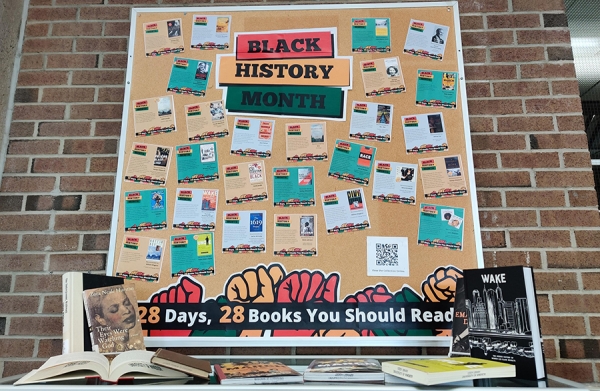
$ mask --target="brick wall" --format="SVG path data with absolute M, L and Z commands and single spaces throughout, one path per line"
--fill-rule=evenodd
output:
M 563 0 L 459 0 L 476 176 L 486 266 L 525 265 L 535 266 L 549 373 L 586 383 L 598 383 L 600 379 L 600 331 L 600 261 L 600 223 L 565 14 Z M 185 0 L 30 0 L 13 116 L 0 192 L 0 373 L 6 377 L 36 367 L 49 356 L 60 353 L 61 317 L 60 278 L 64 270 L 103 270 L 106 264 L 122 106 L 130 7 L 134 5 L 180 5 L 192 3 Z M 420 353 L 420 349 L 360 349 L 361 354 Z M 194 350 L 209 354 L 248 354 L 248 348 Z M 251 349 L 251 353 L 291 354 L 292 348 Z M 313 354 L 315 349 L 297 348 L 297 354 Z M 335 353 L 352 354 L 358 350 L 343 347 Z M 217 0 L 210 4 L 232 5 Z

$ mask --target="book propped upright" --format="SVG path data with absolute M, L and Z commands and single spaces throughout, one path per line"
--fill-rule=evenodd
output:
M 209 377 L 212 372 L 211 365 L 209 361 L 194 358 L 187 355 L 159 348 L 151 359 L 151 362 L 172 369 L 176 370 L 204 379 L 209 379 Z
M 280 362 L 262 361 L 244 361 L 242 362 L 232 362 L 220 364 L 216 364 L 214 368 L 216 376 L 220 383 L 226 385 L 265 384 L 290 383 L 303 383 L 303 375 Z
M 13 384 L 18 385 L 31 384 L 47 382 L 66 382 L 83 379 L 96 379 L 106 382 L 115 383 L 125 380 L 152 379 L 157 380 L 172 380 L 189 378 L 186 374 L 154 364 L 149 361 L 155 352 L 145 351 L 128 351 L 118 355 L 110 362 L 108 358 L 101 354 L 93 352 L 79 352 L 51 357 L 38 369 L 30 372 Z
M 89 326 L 85 312 L 82 293 L 84 290 L 122 284 L 124 283 L 124 278 L 78 272 L 68 272 L 63 274 L 62 279 L 63 319 L 63 345 L 62 354 L 77 352 L 92 351 L 92 344 L 89 330 Z
M 458 278 L 456 282 L 456 291 L 453 311 L 452 334 L 451 345 L 449 355 L 450 357 L 465 356 L 470 356 L 470 349 L 468 335 L 468 320 L 465 301 L 466 297 L 465 298 L 464 278 Z
M 89 332 L 91 336 L 92 350 L 99 353 L 108 354 L 118 353 L 131 350 L 144 350 L 145 348 L 141 324 L 138 311 L 137 300 L 134 286 L 128 284 L 85 290 L 83 292 L 84 303 L 87 319 L 90 326 Z
M 465 304 L 468 315 L 469 337 L 471 356 L 516 365 L 516 378 L 528 380 L 546 379 L 545 364 L 533 272 L 530 267 L 503 267 L 494 268 L 463 270 L 466 296 Z

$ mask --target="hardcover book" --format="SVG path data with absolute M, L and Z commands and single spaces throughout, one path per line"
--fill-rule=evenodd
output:
M 382 365 L 383 372 L 408 380 L 425 385 L 430 385 L 482 378 L 490 378 L 515 377 L 515 366 L 498 362 L 470 357 L 459 357 L 457 358 L 435 359 L 424 359 L 384 362 Z
M 465 301 L 466 297 L 465 298 L 464 279 L 459 277 L 456 282 L 456 291 L 455 295 L 453 320 L 452 325 L 452 341 L 449 356 L 453 357 L 458 356 L 470 356 L 470 349 L 468 335 L 468 320 Z
M 117 277 L 77 272 L 68 272 L 63 274 L 62 279 L 63 315 L 63 354 L 87 351 L 92 351 L 92 345 L 89 330 L 89 324 L 85 315 L 85 310 L 82 293 L 84 290 L 109 286 L 113 285 L 124 284 L 124 279 Z
M 465 304 L 468 317 L 468 328 L 471 356 L 516 365 L 516 378 L 531 380 L 542 379 L 546 377 L 545 365 L 533 273 L 530 267 L 502 267 L 495 268 L 464 270 L 464 280 L 466 296 Z
M 383 383 L 385 378 L 381 368 L 381 364 L 376 359 L 331 359 L 313 360 L 304 372 L 304 381 L 327 381 L 356 382 Z
M 84 303 L 92 344 L 92 350 L 99 353 L 112 354 L 132 350 L 145 350 L 134 285 L 115 285 L 107 287 L 84 290 L 83 295 Z
M 205 379 L 208 379 L 212 372 L 211 365 L 209 361 L 197 359 L 186 355 L 160 348 L 156 352 L 150 362 L 172 369 L 176 370 L 198 377 Z
M 265 384 L 288 383 L 303 383 L 303 375 L 280 362 L 260 361 L 244 361 L 242 362 L 233 362 L 217 364 L 213 367 L 217 378 L 221 384 L 235 384 L 239 385 L 248 384 Z

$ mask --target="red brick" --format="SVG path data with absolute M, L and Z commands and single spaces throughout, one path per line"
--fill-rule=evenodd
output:
M 62 318 L 58 316 L 52 317 L 45 316 L 47 317 L 13 317 L 11 320 L 9 335 L 22 335 L 57 336 L 62 335 Z
M 54 271 L 100 271 L 106 268 L 106 254 L 52 254 L 50 257 L 49 270 Z
M 517 30 L 517 41 L 519 45 L 528 44 L 541 44 L 570 43 L 570 35 L 568 30 L 555 30 L 546 28 L 542 30 Z
M 570 167 L 587 168 L 591 166 L 591 160 L 589 152 L 564 152 L 563 157 L 565 167 Z
M 114 154 L 117 150 L 117 139 L 69 139 L 64 142 L 63 154 Z
M 106 230 L 110 229 L 111 218 L 111 214 L 71 214 L 67 215 L 55 215 L 55 231 L 89 231 Z
M 520 64 L 521 76 L 523 79 L 532 78 L 575 78 L 575 69 L 573 63 L 557 64 L 550 63 L 548 64 Z
M 582 115 L 574 115 L 572 116 L 557 116 L 557 123 L 559 131 L 585 131 L 585 125 L 584 120 Z
M 123 102 L 124 98 L 124 88 L 120 87 L 110 87 L 106 88 L 99 88 L 98 97 L 98 102 Z
M 28 172 L 29 166 L 29 158 L 7 158 L 5 162 L 4 171 L 6 173 L 24 173 Z
M 501 82 L 493 83 L 494 93 L 494 97 L 509 97 L 532 96 L 538 96 L 549 95 L 549 87 L 547 82 L 529 82 L 520 81 L 516 82 Z
M 104 53 L 102 62 L 103 68 L 126 68 L 127 64 L 127 54 L 110 54 Z
M 2 372 L 2 377 L 7 377 L 17 375 L 21 375 L 39 367 L 45 362 L 42 360 L 38 361 L 4 361 L 4 369 Z
M 13 140 L 9 142 L 8 151 L 8 155 L 24 155 L 47 154 L 57 154 L 60 144 L 58 140 L 48 140 L 44 141 L 38 140 Z
M 16 105 L 13 111 L 13 120 L 55 120 L 64 118 L 65 109 L 66 105 Z
M 16 121 L 11 124 L 10 128 L 10 132 L 9 136 L 13 138 L 26 137 L 33 136 L 35 129 L 35 122 L 16 122 Z
M 562 98 L 540 99 L 527 99 L 525 102 L 527 113 L 546 113 L 581 112 L 581 101 L 579 97 L 575 98 Z
M 56 0 L 56 4 L 59 5 L 67 5 L 74 4 L 72 5 L 91 4 L 103 4 L 105 0 Z
M 71 53 L 67 54 L 53 55 L 51 54 L 47 56 L 47 68 L 51 69 L 54 68 L 97 68 L 97 66 L 99 55 L 95 54 L 72 54 Z
M 600 334 L 600 317 L 589 317 L 590 323 L 591 335 L 594 336 L 599 336 Z
M 546 315 L 540 317 L 542 331 L 542 335 L 548 336 L 551 335 L 585 335 L 585 326 L 583 317 L 579 316 L 550 316 Z
M 491 97 L 491 88 L 489 83 L 467 83 L 466 88 L 469 98 Z
M 558 167 L 560 166 L 559 157 L 557 152 L 533 152 L 531 153 L 525 152 L 523 153 L 501 153 L 502 167 L 511 168 L 541 168 Z
M 48 23 L 40 23 L 32 24 L 28 23 L 26 26 L 25 32 L 25 36 L 26 38 L 31 37 L 36 37 L 47 36 L 48 34 L 50 24 Z
M 118 119 L 122 117 L 122 105 L 112 104 L 98 104 L 94 105 L 71 105 L 70 118 L 75 119 Z
M 577 274 L 570 272 L 535 272 L 535 283 L 537 291 L 572 290 L 578 290 Z
M 26 211 L 46 211 L 50 210 L 65 211 L 74 211 L 79 210 L 81 202 L 81 195 L 44 196 L 28 195 L 26 203 Z
M 86 210 L 91 211 L 112 211 L 114 206 L 114 195 L 93 195 L 91 194 L 86 196 Z
M 37 357 L 42 358 L 47 358 L 55 356 L 62 354 L 62 346 L 63 342 L 62 339 L 41 339 L 39 342 Z M 43 311 L 47 314 L 49 312 Z
M 477 190 L 477 198 L 478 206 L 483 208 L 488 207 L 502 207 L 502 199 L 500 191 L 487 191 Z
M 499 149 L 508 150 L 514 150 L 525 149 L 526 145 L 524 136 L 520 135 L 514 135 L 478 134 L 471 136 L 473 146 L 473 150 L 483 150 L 490 151 Z
M 109 70 L 111 71 L 103 70 L 88 70 L 86 71 L 73 71 L 73 75 L 72 82 L 73 85 L 100 85 L 115 84 L 120 85 L 124 83 L 125 77 L 125 72 L 118 70 Z
M 581 274 L 582 277 L 583 287 L 584 290 L 600 290 L 600 272 L 586 272 Z M 593 231 L 579 231 L 582 232 L 595 232 Z M 600 236 L 600 235 L 596 235 L 596 240 Z
M 468 103 L 469 112 L 474 115 L 481 114 L 501 115 L 512 114 L 518 114 L 523 113 L 522 103 L 520 99 L 488 99 L 484 100 L 469 100 Z
M 578 268 L 586 269 L 591 268 L 596 268 L 600 267 L 600 251 L 547 251 L 547 258 L 548 268 L 559 268 L 561 269 Z
M 492 118 L 486 117 L 469 117 L 470 129 L 471 132 L 494 132 L 494 126 Z
M 541 267 L 541 256 L 539 252 L 533 251 L 484 251 L 484 259 L 485 267 L 521 266 L 529 266 L 535 268 Z
M 544 355 L 546 359 L 552 359 L 557 357 L 555 344 L 555 340 L 553 339 L 548 339 L 544 338 L 543 341 Z M 538 307 L 540 307 L 539 303 L 539 299 L 538 302 Z
M 118 159 L 115 157 L 92 157 L 90 163 L 90 172 L 109 172 L 114 173 L 117 171 Z
M 20 72 L 17 85 L 22 86 L 49 85 L 59 85 L 66 84 L 68 77 L 68 73 L 64 71 L 33 71 L 29 72 Z
M 62 306 L 63 304 L 62 299 L 62 295 L 50 295 L 44 297 L 43 302 L 42 312 L 45 314 L 62 314 Z M 40 341 L 40 350 L 42 350 L 42 341 Z M 39 352 L 38 355 L 39 357 Z
M 564 312 L 587 313 L 596 313 L 600 312 L 600 307 L 596 304 L 600 302 L 600 295 L 587 294 L 583 295 L 579 294 L 553 294 L 553 300 L 555 312 Z
M 33 160 L 32 173 L 66 173 L 85 172 L 87 159 L 83 158 L 37 158 Z
M 39 93 L 39 88 L 18 88 L 15 90 L 14 101 L 17 103 L 34 103 L 38 101 Z
M 547 362 L 546 367 L 548 374 L 580 383 L 589 383 L 594 381 L 592 363 L 582 362 L 567 362 L 563 360 L 557 362 Z
M 17 275 L 15 281 L 15 292 L 62 292 L 62 277 L 58 274 L 44 274 L 42 275 Z
M 566 187 L 564 188 L 573 187 L 593 187 L 594 185 L 592 171 L 540 171 L 535 173 L 535 179 L 538 187 Z
M 477 153 L 473 155 L 473 161 L 475 169 L 483 169 L 496 168 L 498 167 L 496 153 L 487 153 L 485 154 Z
M 600 242 L 600 231 L 592 230 L 584 230 L 580 231 L 575 231 L 575 235 L 577 247 L 584 248 L 593 248 L 597 247 Z
M 85 20 L 116 20 L 120 19 L 125 20 L 129 20 L 130 11 L 130 7 L 121 7 L 117 6 L 113 7 L 109 6 L 103 6 L 101 7 L 82 7 L 80 10 L 80 19 Z
M 38 136 L 43 137 L 58 137 L 89 136 L 91 131 L 91 123 L 87 122 L 72 122 L 41 122 L 39 125 Z
M 0 357 L 12 358 L 23 357 L 32 357 L 34 349 L 35 341 L 32 339 L 25 339 L 21 338 L 17 339 L 9 338 L 11 339 L 5 338 L 0 340 Z
M 85 234 L 83 238 L 82 250 L 87 251 L 108 250 L 110 242 L 110 234 Z
M 22 177 L 4 177 L 0 189 L 0 191 L 9 193 L 12 192 L 49 192 L 53 190 L 56 179 L 53 177 L 29 176 L 24 176 Z
M 60 234 L 56 235 L 40 234 L 30 234 L 28 235 L 23 235 L 21 247 L 21 251 L 43 251 L 47 252 L 54 251 L 70 251 L 77 250 L 79 241 L 79 234 Z
M 65 52 L 71 51 L 72 47 L 73 40 L 68 38 L 32 38 L 24 40 L 23 48 L 23 52 L 28 53 Z
M 129 36 L 130 30 L 130 22 L 105 22 L 105 31 L 104 36 Z
M 115 179 L 113 176 L 92 176 L 89 175 L 85 176 L 63 176 L 60 180 L 60 190 L 64 192 L 92 192 L 113 191 Z
M 0 263 L 0 271 L 5 272 L 32 272 L 41 271 L 44 269 L 45 255 L 41 254 L 3 254 Z
M 18 243 L 19 239 L 19 235 L 0 235 L 0 251 L 7 252 L 13 252 L 17 251 Z M 10 281 L 9 276 L 0 276 L 0 292 L 4 292 L 3 288 L 2 288 L 6 278 Z M 10 288 L 10 283 L 9 281 L 8 286 Z M 8 291 L 11 289 L 6 290 Z
M 571 209 L 559 210 L 542 210 L 540 213 L 542 226 L 559 227 L 574 227 L 578 226 L 583 227 L 596 227 L 600 226 L 600 216 L 597 210 L 575 210 Z
M 536 214 L 534 210 L 521 210 L 517 211 L 495 210 L 486 211 L 479 211 L 480 223 L 482 227 L 535 227 L 537 224 Z
M 463 46 L 467 47 L 472 46 L 479 46 L 502 45 L 513 44 L 514 40 L 512 31 L 486 31 L 484 32 L 464 32 L 461 34 Z
M 41 69 L 43 66 L 43 60 L 44 56 L 40 54 L 30 54 L 28 55 L 23 55 L 21 59 L 20 65 L 20 69 L 22 70 Z
M 467 48 L 463 50 L 463 57 L 465 64 L 480 63 L 486 63 L 486 49 L 482 48 Z M 472 76 L 475 71 L 474 69 L 470 69 Z M 473 67 L 468 67 L 471 68 Z
M 109 5 L 110 4 L 157 4 L 157 0 L 108 0 Z
M 572 61 L 574 59 L 571 46 L 563 46 L 547 47 L 548 57 L 548 61 Z
M 506 246 L 505 233 L 502 231 L 481 231 L 481 235 L 482 243 L 483 248 L 505 248 Z
M 592 190 L 571 190 L 568 192 L 569 196 L 569 201 L 571 206 L 577 207 L 594 206 L 598 206 L 598 200 L 596 191 Z
M 66 20 L 75 20 L 77 12 L 77 8 L 55 7 L 43 7 L 38 8 L 29 8 L 28 12 L 27 21 L 43 21 Z
M 479 80 L 483 81 L 505 79 L 516 79 L 516 65 L 465 65 L 465 79 L 468 81 L 474 81 Z
M 460 16 L 460 23 L 461 31 L 483 29 L 483 17 L 481 16 L 474 16 L 468 15 L 470 16 Z
M 52 36 L 98 36 L 102 34 L 102 22 L 89 23 L 73 22 L 67 23 L 54 23 L 52 29 Z
M 81 52 L 95 52 L 118 51 L 127 51 L 127 38 L 76 38 L 76 51 Z
M 94 101 L 95 89 L 93 88 L 47 88 L 43 90 L 42 102 L 90 102 Z
M 552 207 L 565 206 L 565 196 L 564 191 L 556 190 L 558 191 L 549 191 L 507 191 L 505 194 L 507 207 Z
M 9 314 L 25 314 L 36 313 L 39 305 L 39 296 L 12 295 L 10 296 L 0 296 L 0 308 L 2 309 L 2 313 Z
M 577 80 L 567 80 L 563 81 L 552 81 L 552 91 L 553 95 L 575 95 L 579 96 L 579 86 Z
M 12 196 L 8 196 L 2 195 L 4 196 L 0 196 L 0 212 L 8 212 L 21 211 L 22 207 L 23 200 L 23 196 L 18 195 Z
M 501 29 L 505 28 L 509 29 L 522 28 L 527 28 L 540 27 L 540 15 L 536 13 L 534 14 L 512 14 L 490 15 L 487 16 L 487 24 L 489 29 Z
M 490 48 L 490 57 L 492 62 L 524 62 L 541 61 L 545 60 L 545 51 L 543 47 L 502 47 L 498 48 Z
M 535 138 L 536 149 L 588 149 L 587 135 L 582 132 L 575 134 L 543 134 L 530 136 Z
M 475 172 L 476 181 L 477 187 L 531 187 L 530 176 L 528 172 L 518 171 L 503 171 L 499 172 Z
M 564 0 L 513 0 L 513 11 L 533 11 L 537 12 L 544 11 L 560 11 L 564 10 Z
M 551 308 L 548 295 L 542 294 L 537 294 L 536 297 L 537 305 L 539 314 L 540 313 L 547 313 L 551 312 Z M 545 357 L 548 358 L 548 356 Z
M 566 230 L 518 230 L 509 232 L 511 246 L 515 248 L 522 247 L 554 248 L 559 247 L 570 247 L 571 245 L 570 233 Z

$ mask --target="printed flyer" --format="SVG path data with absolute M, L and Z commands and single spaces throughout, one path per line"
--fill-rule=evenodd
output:
M 275 125 L 275 121 L 271 120 L 254 119 L 246 118 L 240 118 L 236 117 L 234 121 L 234 128 L 230 153 L 234 155 L 252 157 L 270 158 L 272 149 L 273 137 Z
M 223 166 L 223 170 L 225 174 L 224 182 L 226 202 L 228 204 L 237 204 L 255 201 L 263 201 L 268 199 L 267 191 L 266 176 L 264 161 L 253 161 L 255 162 L 233 164 Z
M 328 160 L 327 147 L 326 126 L 326 122 L 312 122 L 308 123 L 294 123 L 286 124 L 286 152 L 287 160 L 292 162 L 315 161 L 324 161 Z
M 143 190 L 124 192 L 124 223 L 126 232 L 131 232 L 166 229 L 167 214 L 166 210 L 167 198 L 166 189 L 158 189 L 154 190 Z
M 367 236 L 367 276 L 384 276 L 409 277 L 409 264 L 408 241 L 408 237 L 377 237 Z
M 274 214 L 274 256 L 290 257 L 317 256 L 317 230 L 316 228 L 317 214 Z
M 223 213 L 223 225 L 222 248 L 222 253 L 266 253 L 266 211 L 255 211 L 227 211 Z
M 207 181 L 211 181 L 219 179 L 218 167 L 218 160 L 217 147 L 215 142 L 185 145 L 176 146 L 176 152 L 177 174 L 178 183 L 194 183 Z
M 391 52 L 391 42 L 390 38 L 391 34 L 390 27 L 390 18 L 352 18 L 352 53 L 375 52 Z
M 419 69 L 417 79 L 416 102 L 417 106 L 432 107 L 438 107 L 456 109 L 457 93 L 457 85 L 458 73 L 445 71 L 423 70 Z
M 365 145 L 344 141 L 337 139 L 336 141 L 332 159 L 330 165 L 328 176 L 338 179 L 363 185 L 368 186 L 370 180 L 371 170 L 375 156 L 376 148 Z
M 398 57 L 376 59 L 360 62 L 360 67 L 364 86 L 365 96 L 369 98 L 389 94 L 406 92 L 406 90 L 400 62 Z
M 225 116 L 225 111 L 222 100 L 220 101 L 206 102 L 188 105 L 183 106 L 186 118 L 186 124 L 188 136 L 188 141 L 192 142 L 196 142 L 229 136 L 229 128 L 227 120 Z
M 214 235 L 211 231 L 204 233 L 170 236 L 171 256 L 171 277 L 177 277 L 183 275 L 196 275 L 205 276 L 214 275 L 215 271 L 214 240 Z
M 172 132 L 176 131 L 175 121 L 174 106 L 172 96 L 164 96 L 162 97 L 152 98 L 133 101 L 134 120 L 135 136 L 148 136 Z
M 145 237 L 141 237 L 125 235 L 123 239 L 122 247 L 116 268 L 115 275 L 127 279 L 151 282 L 158 282 L 161 268 L 164 257 L 165 240 Z
M 315 206 L 315 194 L 314 171 L 313 167 L 277 167 L 273 168 L 273 190 L 274 206 L 286 207 L 301 206 Z
M 464 209 L 455 207 L 426 204 L 421 203 L 420 208 L 418 239 L 418 244 L 423 246 L 443 248 L 462 251 L 464 225 L 463 227 Z
M 375 170 L 373 184 L 373 192 L 372 199 L 378 201 L 393 203 L 401 203 L 411 205 L 416 205 L 417 170 L 418 166 L 414 164 L 403 163 L 383 161 L 375 161 Z
M 175 57 L 172 65 L 171 72 L 167 88 L 167 92 L 171 92 L 179 94 L 189 94 L 202 97 L 205 96 L 212 67 L 212 62 L 208 61 L 189 59 L 187 58 Z
M 172 147 L 149 144 L 137 143 L 133 143 L 124 177 L 124 180 L 128 182 L 152 184 L 154 185 L 165 186 L 170 163 L 170 158 L 173 151 Z
M 433 113 L 429 114 L 423 114 L 403 116 L 402 123 L 407 154 L 412 154 L 447 151 L 448 147 L 447 138 L 442 113 Z
M 159 56 L 163 54 L 178 53 L 184 52 L 184 41 L 181 28 L 181 19 L 175 19 L 144 23 L 143 25 L 144 37 L 145 53 L 147 57 Z
M 421 21 L 411 19 L 404 47 L 404 53 L 425 57 L 441 61 L 445 51 L 446 43 L 449 31 L 449 27 L 447 26 Z
M 361 230 L 371 227 L 364 193 L 362 187 L 357 189 L 345 190 L 334 192 L 321 194 L 327 233 L 332 234 Z
M 191 49 L 206 50 L 224 50 L 229 48 L 230 36 L 230 28 L 231 16 L 221 15 L 193 15 L 193 20 L 191 44 Z
M 177 188 L 176 192 L 177 196 L 175 203 L 172 228 L 177 229 L 190 230 L 215 231 L 218 194 L 218 189 L 193 189 Z
M 353 109 L 351 115 L 350 132 L 349 137 L 353 139 L 374 141 L 387 142 L 391 142 L 392 123 L 393 113 L 393 106 L 388 104 L 361 102 L 354 101 L 352 104 Z
M 439 157 L 419 159 L 420 174 L 425 198 L 438 198 L 468 195 L 465 176 L 460 156 L 455 156 Z

